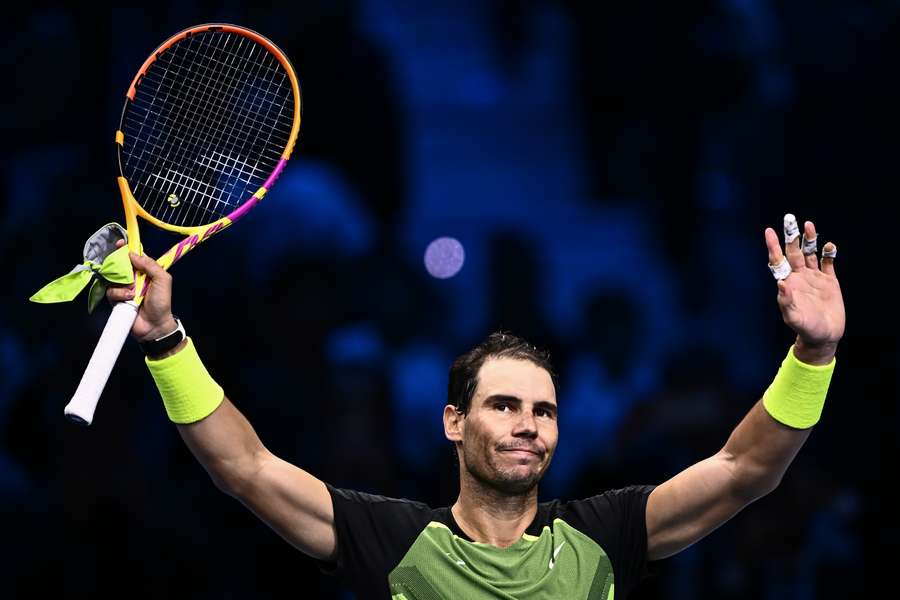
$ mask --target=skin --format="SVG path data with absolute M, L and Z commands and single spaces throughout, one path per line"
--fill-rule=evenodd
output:
M 450 510 L 460 526 L 473 540 L 504 548 L 518 541 L 536 515 L 538 483 L 548 469 L 558 441 L 555 388 L 548 372 L 528 361 L 494 357 L 483 364 L 470 410 L 464 415 L 447 405 L 443 415 L 446 438 L 456 445 L 460 464 L 460 495 Z M 797 430 L 774 420 L 759 401 L 732 433 L 722 451 L 691 466 L 655 488 L 648 498 L 646 510 L 648 560 L 655 560 L 676 554 L 709 534 L 751 502 L 775 489 L 812 429 Z M 266 451 L 248 423 L 225 397 L 221 407 L 200 422 L 177 426 L 185 441 L 222 490 L 239 499 L 294 546 L 312 556 L 333 560 L 337 551 L 331 500 L 322 481 Z M 778 264 L 785 255 L 792 269 L 789 278 L 778 282 L 777 302 L 785 323 L 798 334 L 792 351 L 801 362 L 814 365 L 830 364 L 845 328 L 844 306 L 832 259 L 802 255 L 799 238 L 781 248 L 777 234 L 770 227 L 764 231 L 770 264 Z M 134 267 L 147 273 L 152 281 L 131 334 L 139 341 L 158 337 L 176 329 L 171 310 L 171 276 L 148 257 L 129 254 Z M 106 293 L 111 303 L 133 298 L 133 289 L 112 286 Z M 808 220 L 803 226 L 808 240 L 816 236 L 814 224 Z M 530 448 L 535 454 L 521 455 L 504 452 L 511 448 Z
M 835 355 L 838 343 L 844 333 L 846 319 L 841 290 L 834 269 L 834 258 L 824 258 L 820 261 L 816 255 L 805 256 L 802 252 L 799 237 L 787 245 L 783 254 L 779 238 L 773 228 L 766 228 L 765 235 L 769 264 L 776 265 L 786 256 L 792 271 L 787 278 L 777 282 L 778 292 L 777 301 L 785 324 L 797 333 L 796 347 L 798 359 L 809 364 L 821 365 L 828 364 Z M 813 222 L 805 221 L 804 226 L 805 237 L 812 239 L 818 236 Z M 827 251 L 836 250 L 834 242 L 827 242 L 823 249 Z
M 139 342 L 156 339 L 174 331 L 177 327 L 171 308 L 172 276 L 150 257 L 146 255 L 139 255 L 128 252 L 134 269 L 145 272 L 151 280 L 151 286 L 141 305 L 131 333 L 132 337 Z M 111 286 L 107 291 L 107 299 L 112 303 L 134 299 L 134 286 Z M 153 358 L 160 359 L 178 352 L 188 343 L 184 339 L 179 345 L 164 354 Z M 126 242 L 119 240 L 116 244 L 117 249 Z
M 792 462 L 814 428 L 798 429 L 779 423 L 768 413 L 761 398 L 732 432 L 723 448 L 714 455 L 689 467 L 655 488 L 648 498 L 646 510 L 648 561 L 667 558 L 694 544 L 723 524 L 749 504 L 775 490 Z M 845 311 L 840 287 L 835 274 L 834 259 L 803 255 L 799 236 L 783 247 L 774 229 L 766 228 L 764 232 L 770 266 L 778 265 L 785 257 L 791 268 L 790 276 L 777 282 L 777 303 L 784 321 L 797 335 L 792 351 L 800 362 L 819 366 L 831 364 L 845 328 Z M 817 238 L 816 228 L 811 221 L 805 221 L 803 228 L 807 239 Z M 828 241 L 823 250 L 835 250 L 835 245 Z
M 506 358 L 488 358 L 478 372 L 478 384 L 467 415 L 460 414 L 451 404 L 444 408 L 445 437 L 456 444 L 460 467 L 460 494 L 451 511 L 458 524 L 474 540 L 504 548 L 519 540 L 536 514 L 538 483 L 549 467 L 558 439 L 555 390 L 549 372 L 529 361 Z M 514 448 L 533 449 L 534 454 L 523 454 L 507 451 Z

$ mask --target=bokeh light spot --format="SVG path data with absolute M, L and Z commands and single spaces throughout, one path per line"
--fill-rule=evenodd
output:
M 450 278 L 459 272 L 463 265 L 465 258 L 464 248 L 459 241 L 450 237 L 442 237 L 436 239 L 429 244 L 426 250 L 424 260 L 427 271 L 435 278 L 444 279 Z

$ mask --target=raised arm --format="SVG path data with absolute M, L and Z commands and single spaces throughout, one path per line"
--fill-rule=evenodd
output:
M 647 501 L 646 513 L 648 560 L 662 559 L 681 551 L 715 530 L 747 505 L 774 490 L 818 421 L 834 364 L 835 351 L 844 331 L 845 318 L 843 301 L 833 265 L 836 249 L 833 243 L 825 245 L 820 269 L 816 254 L 816 232 L 812 222 L 805 222 L 802 249 L 794 215 L 785 215 L 786 258 L 782 253 L 774 229 L 765 230 L 770 266 L 778 282 L 778 302 L 785 323 L 797 332 L 797 338 L 772 385 L 733 431 L 724 447 L 715 455 L 691 466 L 654 489 Z
M 293 546 L 314 558 L 329 559 L 337 553 L 332 500 L 323 482 L 301 469 L 275 456 L 264 447 L 249 422 L 224 395 L 215 383 L 210 380 L 206 386 L 194 385 L 176 390 L 183 401 L 189 404 L 201 393 L 197 388 L 205 388 L 209 410 L 202 410 L 202 417 L 177 424 L 178 431 L 188 447 L 207 472 L 218 489 L 237 499 Z M 171 310 L 172 276 L 148 257 L 129 254 L 135 269 L 145 271 L 151 283 L 132 330 L 132 336 L 139 341 L 158 338 L 176 329 Z M 172 367 L 178 362 L 189 363 L 205 372 L 192 344 L 186 338 L 178 346 L 158 356 L 150 357 L 148 363 L 159 386 L 160 368 Z M 106 294 L 111 303 L 133 298 L 133 291 L 127 287 L 110 287 Z M 178 380 L 170 378 L 168 385 L 178 387 Z M 172 406 L 167 403 L 167 412 L 172 413 Z M 210 389 L 216 397 L 208 398 Z
M 265 448 L 248 421 L 226 397 L 220 406 L 208 416 L 197 422 L 185 425 L 177 425 L 178 431 L 190 450 L 207 471 L 218 489 L 237 499 L 293 546 L 310 556 L 321 559 L 332 558 L 336 549 L 332 500 L 323 482 L 301 469 L 277 457 Z
M 689 467 L 655 488 L 648 497 L 646 511 L 648 560 L 657 560 L 669 557 L 692 545 L 725 523 L 749 504 L 773 491 L 812 430 L 796 430 L 773 420 L 759 400 L 731 434 L 724 448 L 716 454 Z

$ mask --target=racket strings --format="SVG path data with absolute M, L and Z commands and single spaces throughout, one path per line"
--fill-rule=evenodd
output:
M 123 152 L 123 173 L 129 181 L 136 199 L 149 213 L 166 223 L 189 226 L 210 222 L 228 214 L 252 196 L 278 164 L 283 150 L 289 143 L 295 107 L 290 78 L 281 63 L 263 46 L 242 35 L 222 32 L 194 34 L 179 42 L 158 57 L 141 81 L 134 98 L 123 115 L 123 131 L 127 140 Z
M 215 64 L 221 70 L 217 72 L 214 71 L 210 73 L 210 77 L 221 73 L 225 73 L 229 70 L 234 72 L 230 76 L 239 75 L 247 75 L 246 71 L 238 70 L 235 66 L 219 61 L 212 60 L 211 63 Z M 280 123 L 276 121 L 261 123 L 253 123 L 259 127 L 267 126 L 278 129 L 279 125 L 283 125 L 282 130 L 285 135 L 290 135 L 290 130 L 289 123 Z M 247 111 L 245 116 L 252 120 L 261 115 Z M 216 86 L 218 82 L 216 80 L 210 79 L 208 86 Z M 208 59 L 208 56 L 199 56 L 198 60 Z M 286 77 L 283 71 L 277 74 L 281 77 Z M 150 72 L 145 79 L 153 79 Z M 224 91 L 221 86 L 217 86 L 218 91 Z M 253 66 L 259 67 L 264 65 L 257 63 Z M 266 56 L 274 61 L 270 54 Z M 179 68 L 179 65 L 173 65 L 174 68 Z M 273 94 L 277 101 L 277 94 Z M 190 51 L 190 47 L 186 50 Z
M 180 75 L 180 68 L 172 68 L 171 59 L 168 65 L 162 62 L 158 63 L 165 67 L 162 71 L 159 81 L 156 87 L 156 94 L 150 97 L 155 102 L 162 96 L 163 107 L 165 102 L 173 103 L 181 99 L 180 105 L 171 105 L 176 109 L 169 112 L 175 112 L 180 109 L 182 115 L 185 119 L 183 123 L 176 124 L 167 114 L 162 116 L 167 122 L 169 137 L 161 149 L 156 147 L 156 156 L 177 164 L 183 164 L 184 160 L 180 154 L 172 151 L 183 146 L 183 124 L 193 125 L 193 131 L 202 131 L 200 120 L 201 116 L 195 109 L 191 115 L 185 106 L 189 96 L 182 94 L 177 94 L 178 90 L 167 80 L 171 77 L 172 81 L 182 81 L 174 78 Z M 170 183 L 170 188 L 175 184 L 187 184 L 188 190 L 195 195 L 207 196 L 207 202 L 214 198 L 208 194 L 204 194 L 199 183 L 204 183 L 178 171 L 177 180 L 166 175 L 172 175 L 171 170 L 161 173 L 156 164 L 153 173 L 148 181 L 152 189 L 159 189 L 159 178 L 164 183 Z M 151 212 L 155 212 L 156 205 L 147 206 Z M 137 193 L 138 200 L 143 200 L 143 194 Z M 190 195 L 185 199 L 195 205 Z M 171 221 L 164 215 L 160 215 L 164 221 Z M 165 89 L 165 95 L 160 94 L 160 88 Z M 215 198 L 218 202 L 222 198 Z
M 251 124 L 261 129 L 267 126 L 272 126 L 275 130 L 279 130 L 284 134 L 285 142 L 290 135 L 290 130 L 289 123 L 280 123 L 276 121 L 261 123 L 253 118 L 258 115 L 245 110 L 241 116 L 249 120 Z M 221 86 L 217 86 L 214 91 L 225 93 L 229 91 L 233 92 L 237 85 L 229 83 L 230 90 L 225 89 Z M 237 71 L 231 64 L 218 63 L 232 70 Z M 172 90 L 172 96 L 179 97 L 178 90 Z M 249 127 L 244 128 L 246 133 L 252 132 Z M 285 73 L 281 71 L 280 76 L 286 77 Z M 261 86 L 254 86 L 257 90 L 261 90 Z M 238 71 L 237 74 L 244 74 L 244 71 Z M 149 73 L 146 79 L 152 80 Z M 277 96 L 267 91 L 268 94 L 272 94 L 277 100 Z M 212 85 L 217 82 L 211 80 Z M 276 101 L 268 100 L 274 104 Z M 173 67 L 178 69 L 178 64 Z M 269 58 L 274 61 L 270 54 Z M 279 123 L 282 127 L 278 127 Z M 197 115 L 191 115 L 196 117 Z
M 237 90 L 250 84 L 251 78 L 243 75 L 255 75 L 252 71 L 256 64 L 241 64 L 242 69 L 234 68 L 234 74 L 227 71 L 222 73 L 216 72 L 216 66 L 210 66 L 209 56 L 195 50 L 193 57 L 184 56 L 184 60 L 193 60 L 198 67 L 195 72 L 199 75 L 197 89 L 199 93 L 193 96 L 187 94 L 188 99 L 194 97 L 198 100 L 192 103 L 185 112 L 196 117 L 190 121 L 194 127 L 193 131 L 219 131 L 225 134 L 224 139 L 229 142 L 234 142 L 237 138 L 234 131 L 234 120 L 227 122 L 223 119 L 212 122 L 213 118 L 235 108 L 238 101 Z M 247 184 L 243 189 L 245 197 L 249 197 L 249 192 L 246 188 L 252 185 L 257 188 L 262 177 L 253 172 L 245 173 L 243 161 L 238 161 L 239 171 L 231 181 L 230 187 L 219 184 L 217 188 L 221 195 L 228 192 L 242 181 Z M 197 210 L 192 211 L 189 209 L 204 209 L 209 212 L 212 198 L 206 194 L 200 194 L 201 198 L 205 198 L 205 205 L 195 202 L 197 189 L 189 184 L 188 189 L 190 193 L 187 198 L 188 209 L 181 212 L 181 220 L 175 224 L 193 221 L 197 216 Z M 253 137 L 256 131 L 248 127 L 239 132 L 245 142 Z M 217 75 L 224 75 L 225 86 L 213 86 Z M 212 140 L 207 140 L 203 150 L 210 156 Z M 229 153 L 246 154 L 245 149 L 228 148 Z M 246 59 L 252 59 L 257 47 L 253 44 Z M 175 162 L 183 162 L 185 157 L 176 154 Z M 237 110 L 237 117 L 246 119 L 243 111 Z M 191 54 L 192 46 L 185 46 L 185 54 Z M 175 212 L 176 207 L 166 207 L 166 213 Z M 221 102 L 215 103 L 216 93 L 221 95 Z M 213 210 L 221 209 L 218 198 Z M 238 48 L 245 42 L 245 38 L 239 38 Z M 202 111 L 205 107 L 212 107 L 214 110 Z M 258 176 L 256 181 L 249 180 L 254 175 Z M 163 214 L 168 221 L 174 220 Z M 254 92 L 254 101 L 259 93 Z M 190 79 L 182 79 L 181 81 L 195 81 Z M 206 122 L 197 123 L 198 118 Z M 223 173 L 224 169 L 219 169 L 219 175 Z M 201 140 L 189 140 L 196 143 Z M 226 202 L 226 207 L 230 208 L 230 204 Z M 228 38 L 224 38 L 227 45 Z M 248 178 L 243 180 L 242 175 Z M 238 74 L 237 78 L 231 77 Z
M 207 84 L 206 87 L 208 88 L 208 82 L 205 80 L 209 79 L 209 72 L 210 70 L 209 65 L 201 61 L 197 61 L 199 65 L 200 65 L 204 68 L 198 71 L 201 76 L 199 80 L 202 84 Z M 187 111 L 189 114 L 193 114 L 194 118 L 193 120 L 195 125 L 198 118 L 202 118 L 206 116 L 196 109 Z M 231 81 L 229 82 L 236 91 L 237 88 L 236 86 L 247 83 L 247 77 L 243 77 L 235 81 Z M 244 71 L 242 72 L 251 73 L 251 67 L 245 64 L 246 65 L 242 65 Z M 197 96 L 202 100 L 206 100 L 210 90 L 206 89 L 201 91 L 206 92 L 206 96 Z M 245 134 L 247 133 L 245 130 L 240 132 L 244 135 L 244 140 L 248 142 L 251 138 Z M 225 125 L 221 122 L 214 125 L 221 130 Z M 223 97 L 227 101 L 231 97 L 233 98 L 234 94 L 230 94 Z M 254 99 L 258 99 L 259 94 L 257 89 L 254 93 Z M 212 91 L 216 92 L 220 92 L 222 91 L 221 87 L 220 87 Z M 185 211 L 185 218 L 190 215 L 190 211 Z M 251 53 L 248 58 L 253 59 L 252 51 L 256 48 L 251 49 Z M 190 191 L 197 191 L 193 186 Z M 254 184 L 258 184 L 258 180 L 257 182 L 251 182 Z M 209 201 L 209 197 L 207 197 L 207 204 Z M 189 46 L 188 51 L 192 50 Z M 230 67 L 233 65 L 229 65 L 225 64 Z
M 219 203 L 223 202 L 222 195 L 232 191 L 220 184 L 213 185 L 213 190 L 219 190 L 218 196 L 212 196 L 203 192 L 197 183 L 203 183 L 190 178 L 184 177 L 177 183 L 186 184 L 190 193 L 187 198 L 188 205 L 197 208 L 204 209 L 204 212 L 209 212 L 208 205 L 215 199 L 215 208 L 220 208 Z M 173 93 L 169 94 L 170 100 L 173 96 L 176 100 L 180 99 L 182 112 L 186 115 L 188 124 L 192 126 L 194 131 L 202 131 L 204 127 L 208 127 L 208 117 L 211 111 L 200 111 L 196 106 L 199 102 L 192 102 L 190 106 L 186 105 L 186 100 L 192 97 L 179 92 L 179 88 L 173 88 Z M 221 93 L 227 91 L 221 85 L 212 90 L 203 90 L 207 94 L 196 94 L 196 99 L 199 99 L 200 103 L 208 102 L 209 91 L 221 94 L 223 101 L 216 108 L 220 110 L 213 110 L 211 114 L 217 114 L 222 112 L 223 105 L 234 98 L 234 94 Z M 163 78 L 174 71 L 176 77 L 181 75 L 180 63 L 175 62 L 173 66 L 171 63 L 163 73 Z M 175 151 L 175 155 L 170 151 L 162 154 L 176 163 L 184 163 L 184 158 L 180 152 Z M 227 133 L 233 133 L 227 129 L 234 130 L 233 123 L 231 123 L 227 126 L 220 121 L 212 125 Z M 172 140 L 177 143 L 176 150 L 180 150 L 183 145 L 183 136 L 178 134 L 182 133 L 178 129 Z M 181 221 L 175 224 L 180 224 L 191 220 L 192 213 L 188 209 L 180 212 L 182 216 Z M 207 157 L 211 157 L 216 154 L 227 156 L 224 152 L 211 151 L 209 142 L 204 147 Z M 198 70 L 201 76 L 201 83 L 208 74 L 209 68 L 198 60 L 198 64 L 204 67 L 202 71 Z M 232 81 L 226 81 L 233 89 L 237 89 L 236 86 L 246 82 L 245 79 L 235 80 L 232 76 Z M 249 185 L 258 185 L 259 181 L 251 181 L 238 176 L 234 182 L 243 181 Z M 243 135 L 245 140 L 250 138 L 252 131 L 247 130 L 247 128 L 242 128 L 239 133 Z M 205 206 L 193 201 L 198 193 L 206 201 Z M 175 207 L 166 207 L 165 213 L 175 212 Z M 172 221 L 167 214 L 162 215 L 163 220 Z M 218 160 L 219 166 L 223 164 L 227 167 L 227 161 Z M 217 217 L 219 213 L 211 213 L 213 218 Z M 225 204 L 230 207 L 231 203 L 226 200 Z M 198 162 L 202 165 L 204 161 L 201 158 Z M 229 153 L 234 153 L 234 149 L 229 149 Z M 157 199 L 157 204 L 160 204 L 161 199 Z M 192 142 L 196 143 L 199 140 L 193 139 Z M 156 208 L 153 205 L 151 209 Z M 206 161 L 210 163 L 213 161 Z
M 222 128 L 222 124 L 220 123 L 216 125 L 217 127 Z M 241 133 L 244 134 L 249 133 L 245 130 L 242 130 Z M 195 117 L 194 121 L 196 121 L 196 111 L 194 111 L 195 115 Z M 234 123 L 229 124 L 233 126 Z M 220 90 L 215 90 L 218 91 Z

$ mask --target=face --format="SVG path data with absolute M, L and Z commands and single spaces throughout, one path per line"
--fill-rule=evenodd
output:
M 505 358 L 487 359 L 479 371 L 477 388 L 466 416 L 458 419 L 458 435 L 453 437 L 448 430 L 448 438 L 462 442 L 461 465 L 478 481 L 497 490 L 510 494 L 521 494 L 529 491 L 536 485 L 548 468 L 558 441 L 557 408 L 554 385 L 548 372 L 530 361 Z M 451 407 L 445 410 L 445 417 L 450 415 Z

